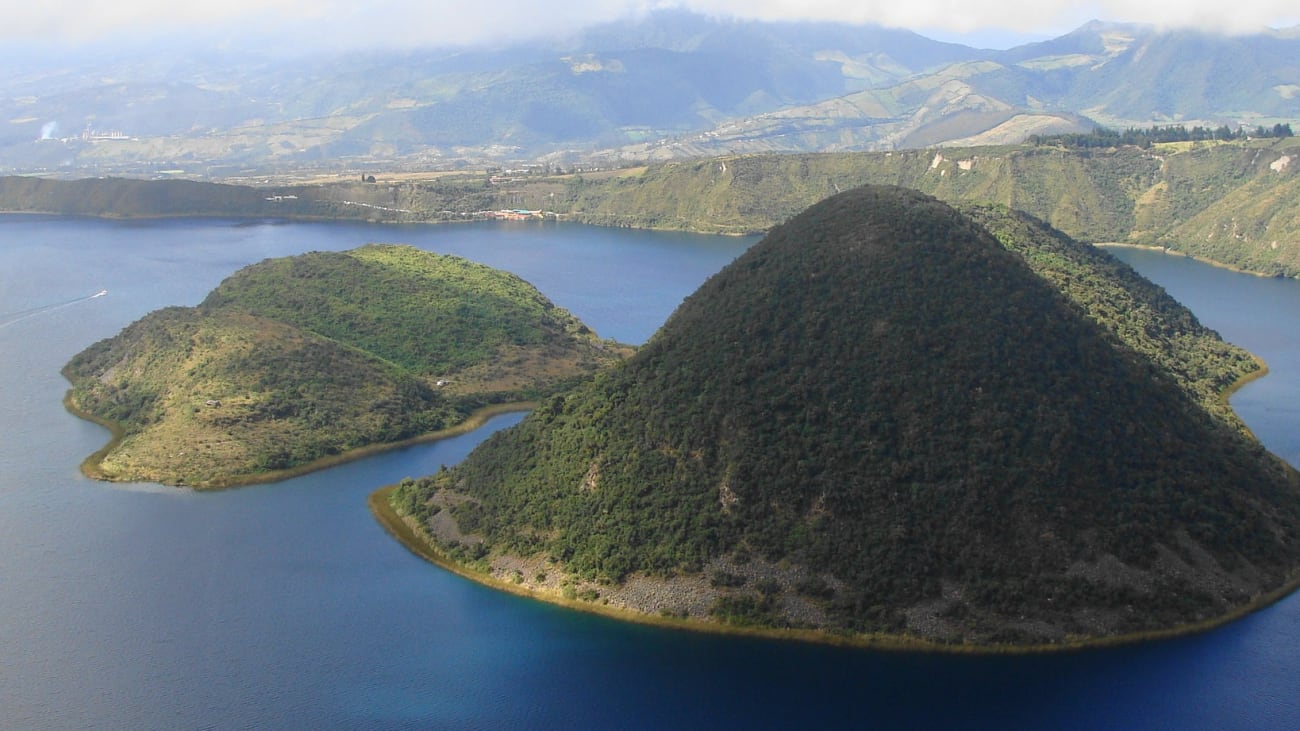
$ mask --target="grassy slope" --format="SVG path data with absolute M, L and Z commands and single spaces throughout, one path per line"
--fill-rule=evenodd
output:
M 226 279 L 198 308 L 168 308 L 153 313 L 74 357 L 64 370 L 74 386 L 69 401 L 75 408 L 119 426 L 123 440 L 97 464 L 98 476 L 216 486 L 272 470 L 282 470 L 378 443 L 396 442 L 449 427 L 484 405 L 536 397 L 562 382 L 613 360 L 619 348 L 606 348 L 582 324 L 517 277 L 460 259 L 397 246 L 369 246 L 346 253 L 314 253 L 255 264 Z
M 565 204 L 581 220 L 599 224 L 691 229 L 723 233 L 763 232 L 824 197 L 864 184 L 893 184 L 919 189 L 949 202 L 972 201 L 999 203 L 1032 214 L 1083 242 L 1121 242 L 1160 246 L 1268 275 L 1300 276 L 1300 141 L 1284 140 L 1198 146 L 1190 149 L 1168 146 L 1149 152 L 1134 148 L 1070 151 L 1047 148 L 1003 147 L 841 154 L 745 156 L 663 164 L 650 167 L 640 175 L 605 179 L 570 188 Z M 1274 170 L 1287 157 L 1291 163 Z
M 949 202 L 970 201 L 997 203 L 1030 213 L 1079 240 L 1160 246 L 1261 274 L 1300 276 L 1300 140 L 1286 139 L 1210 144 L 1158 145 L 1155 149 L 1067 150 L 1019 146 L 954 148 L 889 152 L 735 156 L 666 163 L 624 172 L 525 178 L 491 186 L 479 175 L 430 181 L 381 181 L 377 184 L 347 183 L 265 190 L 178 181 L 46 181 L 27 178 L 0 178 L 0 208 L 19 211 L 131 216 L 197 215 L 272 216 L 400 221 L 460 220 L 480 210 L 520 207 L 557 212 L 586 223 L 724 233 L 763 232 L 827 196 L 865 184 L 892 184 L 919 189 Z M 296 197 L 268 202 L 276 194 Z

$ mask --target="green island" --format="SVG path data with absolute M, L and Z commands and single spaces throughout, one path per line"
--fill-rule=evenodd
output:
M 1078 243 L 1032 217 L 993 205 L 950 206 L 920 192 L 869 185 L 828 198 L 782 224 L 688 298 L 649 342 L 629 358 L 543 400 L 521 424 L 490 437 L 461 464 L 387 488 L 372 497 L 371 508 L 388 529 L 413 550 L 474 579 L 548 601 L 674 626 L 872 645 L 988 651 L 1024 651 L 1113 643 L 1203 629 L 1247 612 L 1294 589 L 1300 566 L 1300 475 L 1257 443 L 1226 406 L 1225 393 L 1263 368 L 1250 354 L 1224 343 L 1165 293 L 1104 253 Z
M 520 409 L 587 374 L 627 356 L 632 348 L 599 339 L 589 328 L 518 277 L 467 260 L 395 245 L 369 245 L 346 252 L 316 252 L 252 264 L 226 279 L 195 308 L 173 307 L 156 311 L 73 357 L 62 371 L 72 385 L 65 401 L 71 411 L 109 427 L 114 439 L 82 465 L 87 475 L 105 480 L 148 481 L 207 488 L 279 479 L 383 449 L 469 429 L 493 412 Z
M 1138 145 L 1101 137 L 1107 146 L 1085 146 L 1070 138 L 1046 137 L 1034 144 L 916 149 L 879 152 L 732 155 L 563 174 L 532 173 L 506 177 L 485 172 L 429 175 L 381 174 L 373 184 L 351 180 L 254 186 L 180 180 L 85 179 L 69 181 L 28 177 L 0 177 L 0 211 L 121 217 L 214 216 L 395 222 L 444 222 L 517 215 L 610 226 L 736 234 L 762 233 L 826 197 L 865 184 L 899 185 L 920 190 L 950 203 L 992 202 L 1031 214 L 1079 241 L 1149 246 L 1262 275 L 1300 277 L 1300 139 L 1292 137 L 1161 142 Z

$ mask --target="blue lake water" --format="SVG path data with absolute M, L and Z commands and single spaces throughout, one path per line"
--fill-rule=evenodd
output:
M 970 657 L 876 652 L 696 634 L 629 625 L 496 593 L 427 565 L 391 540 L 371 518 L 363 501 L 374 488 L 460 460 L 488 432 L 519 420 L 503 416 L 473 435 L 378 456 L 276 485 L 202 494 L 151 485 L 108 485 L 83 479 L 77 464 L 105 442 L 106 432 L 63 412 L 61 365 L 79 350 L 161 305 L 194 304 L 234 269 L 262 258 L 390 240 L 463 256 L 518 273 L 605 336 L 641 343 L 707 277 L 741 252 L 752 240 L 557 226 L 488 225 L 427 227 L 167 221 L 136 223 L 0 215 L 0 729 L 375 728 L 1192 728 L 1300 728 L 1300 596 L 1205 635 L 1117 649 L 1027 657 Z M 1268 447 L 1300 463 L 1300 283 L 1255 278 L 1149 252 L 1116 250 L 1222 333 L 1269 361 L 1273 374 L 1242 389 L 1233 403 Z

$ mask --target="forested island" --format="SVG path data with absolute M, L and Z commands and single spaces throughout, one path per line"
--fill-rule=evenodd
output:
M 1294 471 L 1257 444 L 1225 404 L 1226 391 L 1261 368 L 1248 354 L 1223 342 L 1168 296 L 1120 263 L 1022 214 L 987 204 L 956 209 L 915 191 L 870 186 L 831 197 L 788 221 L 702 286 L 634 356 L 544 400 L 521 424 L 491 437 L 458 466 L 378 492 L 371 507 L 408 546 L 473 578 L 551 601 L 673 624 L 851 642 L 973 648 L 1066 647 L 1187 631 L 1233 617 L 1291 590 L 1300 566 L 1300 484 Z
M 473 417 L 487 409 L 518 408 L 626 355 L 631 348 L 599 339 L 588 327 L 516 276 L 456 257 L 434 254 L 406 246 L 370 245 L 345 252 L 317 252 L 256 263 L 227 278 L 195 308 L 174 307 L 156 311 L 75 356 L 63 369 L 72 386 L 65 401 L 74 412 L 107 425 L 115 439 L 82 466 L 90 476 L 114 480 L 145 480 L 203 488 L 277 479 L 378 448 L 434 436 L 446 430 L 474 425 Z

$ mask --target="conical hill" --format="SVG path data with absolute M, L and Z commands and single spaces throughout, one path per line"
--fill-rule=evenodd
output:
M 396 506 L 426 521 L 446 505 L 461 534 L 486 539 L 472 553 L 487 561 L 499 554 L 545 559 L 548 579 L 536 588 L 554 588 L 559 575 L 620 607 L 728 622 L 910 636 L 943 642 L 1028 643 L 1156 631 L 1223 615 L 1284 584 L 1300 560 L 1300 497 L 1284 467 L 1232 424 L 1207 410 L 1172 370 L 1122 342 L 971 218 L 921 193 L 869 186 L 830 198 L 784 224 L 700 288 L 635 356 L 567 395 L 553 397 L 520 425 L 484 443 L 462 466 L 399 492 Z

